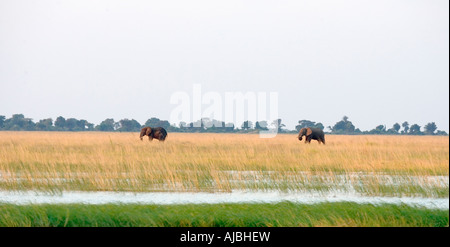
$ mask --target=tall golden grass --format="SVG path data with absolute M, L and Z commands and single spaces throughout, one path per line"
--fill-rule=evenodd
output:
M 15 190 L 33 189 L 38 190 L 114 190 L 149 191 L 162 190 L 197 191 L 195 190 L 228 191 L 235 188 L 281 188 L 285 183 L 285 188 L 290 189 L 302 187 L 307 189 L 310 182 L 318 177 L 312 177 L 320 173 L 323 181 L 316 181 L 315 186 L 322 184 L 327 187 L 326 180 L 340 175 L 357 174 L 385 174 L 399 176 L 449 176 L 449 138 L 433 136 L 350 136 L 326 135 L 327 145 L 320 145 L 314 141 L 310 144 L 299 142 L 295 135 L 280 134 L 270 139 L 261 139 L 257 134 L 216 134 L 170 133 L 166 142 L 139 140 L 139 133 L 71 132 L 0 132 L 0 189 Z M 380 181 L 372 181 L 369 187 Z M 444 189 L 448 193 L 448 183 Z

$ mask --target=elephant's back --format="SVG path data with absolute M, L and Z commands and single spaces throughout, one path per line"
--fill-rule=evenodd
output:
M 159 139 L 164 140 L 167 136 L 168 135 L 166 130 L 162 127 L 156 127 L 158 128 L 154 128 L 156 136 L 157 135 L 159 135 L 154 137 L 157 137 Z

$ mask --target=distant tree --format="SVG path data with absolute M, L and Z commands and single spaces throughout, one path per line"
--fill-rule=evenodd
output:
M 225 127 L 225 122 L 218 120 L 213 119 L 211 120 L 212 126 L 212 127 L 223 128 Z
M 273 125 L 277 128 L 278 128 L 278 132 L 280 133 L 284 131 L 284 130 L 281 128 L 286 127 L 283 123 L 282 125 L 282 119 L 277 119 L 273 121 L 272 124 Z
M 161 120 L 158 118 L 153 117 L 149 119 L 145 122 L 145 124 L 143 125 L 150 127 L 162 127 L 160 126 L 159 125 L 159 124 Z
M 55 127 L 59 130 L 64 130 L 65 128 L 65 123 L 66 121 L 64 117 L 60 116 L 56 119 L 56 120 L 54 124 L 55 124 Z
M 53 122 L 51 118 L 47 118 L 47 119 L 40 120 L 37 124 L 36 122 L 36 130 L 48 131 L 53 130 Z
M 409 128 L 409 124 L 406 120 L 403 124 L 402 122 L 402 127 L 404 128 L 402 132 L 402 134 L 408 134 Z
M 397 133 L 398 133 L 401 127 L 399 123 L 396 123 L 394 124 L 392 129 Z
M 392 128 L 389 129 L 385 132 L 388 134 L 399 134 L 399 132 L 397 131 L 399 131 L 401 127 L 400 124 L 396 123 L 395 123 Z
M 159 124 L 160 126 L 158 127 L 162 127 L 166 129 L 169 129 L 171 126 L 170 122 L 166 120 L 161 120 Z
M 355 132 L 355 127 L 350 120 L 349 122 L 347 116 L 344 116 L 342 120 L 338 122 L 332 127 L 331 126 L 332 133 L 341 134 L 350 134 Z
M 429 135 L 433 135 L 436 133 L 434 133 L 437 129 L 437 127 L 435 123 L 436 122 L 432 122 L 430 123 L 429 123 L 424 126 L 424 130 L 425 134 Z
M 90 131 L 94 129 L 94 125 L 93 124 L 88 122 L 87 120 L 82 119 L 77 121 L 77 126 L 76 130 L 79 131 Z
M 449 136 L 447 135 L 449 134 L 444 131 L 438 130 L 436 133 L 436 135 Z
M 225 126 L 225 132 L 233 132 L 235 128 L 235 127 L 234 123 L 226 123 Z
M 35 124 L 31 118 L 27 118 L 22 114 L 13 114 L 11 118 L 6 119 L 4 115 L 0 115 L 0 130 L 10 130 L 15 131 L 26 130 L 31 131 L 35 130 L 46 131 L 58 130 L 59 131 L 88 131 L 92 130 L 105 131 L 139 131 L 142 126 L 135 120 L 123 119 L 116 123 L 113 119 L 106 119 L 94 128 L 94 124 L 90 123 L 86 120 L 73 118 L 64 119 L 61 115 L 54 121 L 50 118 L 40 120 Z M 237 129 L 233 123 L 227 123 L 213 119 L 204 118 L 188 124 L 181 122 L 179 129 L 175 124 L 171 125 L 169 121 L 160 119 L 155 117 L 146 120 L 146 125 L 152 127 L 162 127 L 171 132 L 197 132 L 220 133 L 245 132 L 254 127 L 255 130 L 268 130 L 268 125 L 267 121 L 256 121 L 254 125 L 251 121 L 244 121 L 240 127 L 242 129 Z M 437 130 L 436 122 L 431 122 L 425 125 L 423 133 L 420 126 L 416 124 L 411 125 L 406 121 L 401 124 L 395 123 L 390 129 L 386 129 L 386 125 L 380 125 L 369 131 L 362 132 L 354 126 L 347 116 L 344 116 L 341 121 L 337 122 L 334 126 L 328 126 L 332 134 L 398 134 L 402 126 L 401 134 L 417 135 L 449 135 L 445 131 Z M 308 120 L 300 120 L 296 127 L 297 131 L 304 127 L 314 127 L 324 129 L 323 124 Z M 292 133 L 296 131 L 283 129 L 285 126 L 280 119 L 276 119 L 270 125 L 278 127 L 278 132 Z M 200 127 L 193 127 L 198 125 Z
M 140 131 L 141 127 L 141 126 L 138 121 L 137 121 L 133 119 L 131 120 L 127 119 L 123 119 L 119 121 L 120 125 L 119 131 L 128 132 Z
M 204 123 L 202 119 L 200 119 L 194 122 L 189 123 L 189 131 L 192 132 L 202 132 L 202 130 L 206 129 Z
M 250 121 L 244 121 L 241 126 L 241 129 L 247 130 L 253 128 L 253 123 Z
M 420 129 L 422 127 L 418 126 L 420 125 L 414 124 L 412 125 L 411 126 L 409 132 L 409 134 L 414 135 L 418 135 L 423 134 Z
M 319 122 L 320 123 L 317 123 L 313 126 L 316 128 L 318 128 L 324 130 L 324 128 L 325 128 L 323 124 Z
M 111 132 L 115 130 L 114 125 L 114 119 L 110 118 L 108 118 L 101 122 L 100 124 L 95 127 L 96 130 L 101 131 L 109 131 Z
M 68 118 L 67 120 L 66 118 L 65 125 L 65 129 L 69 131 L 76 131 L 78 130 L 77 125 L 78 120 L 74 118 Z
M 300 129 L 308 127 L 313 127 L 316 123 L 312 121 L 308 120 L 299 120 L 297 125 L 295 127 L 297 131 L 300 131 Z
M 5 116 L 1 115 L 0 116 L 0 128 L 1 130 L 4 126 L 5 118 L 6 120 Z
M 213 122 L 210 118 L 204 117 L 205 118 L 201 118 L 201 126 L 203 126 L 203 129 L 207 129 L 213 127 Z
M 386 129 L 385 125 L 377 125 L 379 126 L 375 127 L 375 129 L 369 131 L 370 134 L 384 134 L 386 133 Z
M 169 122 L 169 126 L 166 128 L 167 127 L 163 127 L 167 130 L 165 131 L 172 132 L 179 132 L 182 130 L 175 125 L 177 124 L 170 124 Z
M 209 130 L 208 132 L 212 132 L 214 129 L 216 131 L 220 131 L 220 130 L 216 128 L 220 128 L 225 126 L 224 122 L 218 120 L 212 119 L 206 117 L 202 118 L 201 119 L 201 125 L 203 128 L 204 129 L 210 129 L 212 128 L 213 130 Z M 197 123 L 198 125 L 198 122 Z
M 170 123 L 166 120 L 161 120 L 158 118 L 152 117 L 146 121 L 144 125 L 146 126 L 153 127 L 162 127 L 166 129 L 169 129 L 171 127 Z
M 4 123 L 4 129 L 7 130 L 11 130 L 15 131 L 22 130 L 29 130 L 27 131 L 35 130 L 35 123 L 29 118 L 25 118 L 23 114 L 15 114 L 10 118 L 5 120 Z
M 303 128 L 310 127 L 318 128 L 323 130 L 324 128 L 323 124 L 319 122 L 319 123 L 314 122 L 309 120 L 302 120 L 298 121 L 299 124 L 295 126 L 296 130 L 299 131 Z
M 117 131 L 121 126 L 120 122 L 114 122 L 114 130 L 116 130 Z
M 213 119 L 208 118 L 204 117 L 206 118 L 202 118 L 202 122 L 201 124 L 202 128 L 198 129 L 194 128 L 190 130 L 197 132 L 200 131 L 200 132 L 215 133 L 223 133 L 227 132 L 225 122 Z
M 255 125 L 255 129 L 258 130 L 268 130 L 267 125 L 268 127 L 267 121 L 256 121 Z

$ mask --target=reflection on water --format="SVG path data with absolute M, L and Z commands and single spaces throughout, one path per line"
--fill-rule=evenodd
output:
M 324 192 L 320 193 L 290 192 L 286 193 L 278 191 L 252 191 L 236 190 L 229 193 L 209 193 L 201 192 L 197 193 L 183 192 L 141 192 L 137 193 L 131 192 L 90 192 L 66 191 L 59 194 L 53 194 L 31 191 L 20 192 L 14 191 L 0 191 L 0 203 L 25 204 L 64 204 L 73 203 L 96 204 L 118 203 L 125 204 L 135 203 L 144 204 L 198 204 L 207 203 L 211 204 L 218 203 L 275 203 L 285 201 L 307 204 L 311 204 L 325 202 L 349 202 L 379 204 L 385 203 L 394 204 L 404 204 L 430 208 L 445 209 L 449 209 L 449 198 L 396 197 L 376 197 L 364 196 L 357 193 L 345 191 Z
M 100 172 L 92 174 L 84 173 L 70 173 L 58 174 L 42 173 L 30 175 L 26 174 L 18 174 L 0 171 L 0 179 L 1 189 L 8 191 L 15 190 L 32 190 L 55 193 L 62 191 L 119 191 L 154 192 L 225 192 L 230 193 L 234 191 L 272 191 L 304 193 L 333 193 L 337 191 L 363 196 L 408 197 L 448 198 L 449 190 L 449 176 L 440 176 L 401 174 L 395 174 L 359 172 L 334 173 L 294 171 L 217 171 L 213 174 L 207 171 L 192 171 L 178 170 L 176 178 L 155 172 L 154 178 L 140 177 L 135 174 L 124 173 L 112 175 Z

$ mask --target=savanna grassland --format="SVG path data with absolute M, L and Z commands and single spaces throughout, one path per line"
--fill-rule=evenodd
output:
M 57 195 L 63 191 L 200 192 L 226 193 L 234 190 L 326 193 L 336 191 L 351 192 L 362 196 L 449 198 L 449 138 L 434 136 L 350 136 L 326 135 L 326 146 L 313 141 L 310 145 L 299 142 L 295 135 L 280 134 L 270 139 L 262 139 L 256 134 L 216 134 L 170 133 L 166 142 L 139 140 L 139 133 L 71 132 L 0 132 L 0 191 L 38 191 Z M 0 202 L 0 226 L 449 226 L 449 209 L 434 209 L 402 204 L 362 204 L 351 202 L 325 202 L 313 204 L 303 204 L 287 202 L 271 203 L 233 203 L 172 205 L 112 204 L 97 205 L 77 204 L 39 204 L 17 205 Z
M 314 141 L 310 144 L 300 143 L 295 135 L 281 134 L 269 139 L 262 139 L 256 134 L 216 134 L 170 133 L 166 142 L 139 140 L 139 133 L 69 132 L 0 132 L 0 190 L 33 190 L 54 192 L 70 190 L 85 191 L 187 191 L 229 192 L 234 189 L 259 190 L 308 191 L 326 191 L 332 189 L 346 190 L 350 189 L 370 195 L 441 197 L 448 197 L 449 191 L 448 182 L 443 184 L 441 180 L 448 181 L 449 169 L 449 138 L 434 136 L 350 136 L 326 135 L 327 145 L 320 145 Z

